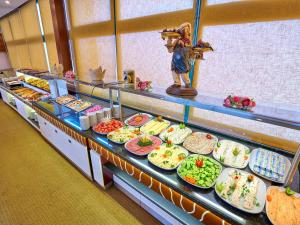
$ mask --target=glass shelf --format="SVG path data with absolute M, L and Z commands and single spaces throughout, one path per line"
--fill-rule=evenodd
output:
M 193 107 L 216 112 L 229 115 L 240 117 L 246 119 L 254 120 L 297 130 L 300 130 L 300 108 L 293 107 L 277 106 L 269 106 L 261 104 L 257 104 L 253 111 L 246 111 L 230 108 L 223 106 L 223 99 L 215 97 L 204 95 L 200 95 L 193 97 L 183 97 L 173 96 L 166 93 L 165 89 L 161 88 L 153 88 L 152 91 L 143 91 L 136 89 L 131 86 L 127 86 L 123 84 L 121 85 L 114 85 L 110 86 L 111 89 L 143 96 L 162 100 Z

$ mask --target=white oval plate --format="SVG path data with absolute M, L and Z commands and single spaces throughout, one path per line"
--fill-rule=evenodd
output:
M 169 127 L 171 123 L 170 121 L 164 119 L 163 118 L 164 122 L 166 122 L 167 126 L 163 129 L 159 131 L 154 132 L 152 133 L 144 131 L 143 130 L 144 127 L 148 125 L 147 124 L 154 120 L 157 120 L 155 119 L 157 118 L 153 119 L 149 121 L 142 126 L 140 127 L 142 128 L 140 128 L 143 133 L 150 135 L 154 135 L 154 136 L 159 134 Z
M 195 187 L 204 189 L 208 189 L 214 186 L 218 178 L 216 179 L 215 180 L 210 187 L 205 187 L 198 185 L 187 182 L 179 173 L 178 171 L 181 165 L 181 163 L 177 169 L 177 173 L 180 178 L 187 183 Z M 221 172 L 219 176 L 219 178 L 222 173 L 223 168 L 221 164 L 217 161 L 214 159 L 210 157 L 198 154 L 192 154 L 187 157 L 190 157 L 197 156 L 201 155 L 199 156 L 206 158 L 210 158 L 214 160 L 216 164 L 220 166 L 221 168 Z
M 235 168 L 240 169 L 246 168 L 249 162 L 250 158 L 250 152 L 249 152 L 247 160 L 243 159 L 245 163 L 244 164 L 243 166 L 235 166 L 235 165 L 223 162 L 222 163 L 219 156 L 218 158 L 218 153 L 215 151 L 220 147 L 217 147 L 220 142 L 222 148 L 222 144 L 224 145 L 226 143 L 233 145 L 230 151 L 232 151 L 233 147 L 239 146 L 244 148 L 250 151 L 250 149 L 246 146 L 240 143 L 233 141 L 224 139 L 224 140 L 219 141 L 215 146 L 215 149 L 213 151 L 213 157 L 218 161 L 224 165 Z M 232 157 L 234 157 L 233 154 L 232 155 L 231 153 Z M 221 149 L 217 150 L 220 151 L 220 150 Z
M 252 151 L 250 157 L 249 166 L 252 172 L 268 180 L 273 181 L 277 183 L 284 183 L 285 180 L 287 176 L 288 172 L 289 171 L 291 166 L 291 162 L 286 157 L 274 152 L 273 152 L 275 155 L 279 155 L 280 157 L 284 158 L 284 159 L 286 163 L 285 170 L 285 174 L 281 180 L 277 180 L 261 174 L 255 171 L 254 168 L 255 160 L 255 156 L 256 152 L 261 150 L 269 152 L 272 152 L 268 150 L 260 148 L 258 148 L 253 150 Z
M 177 168 L 183 160 L 176 165 L 176 167 L 172 168 L 164 168 L 151 161 L 149 158 L 152 152 L 155 152 L 159 150 L 153 150 L 148 154 L 147 158 L 150 163 L 163 170 L 171 171 Z M 186 158 L 187 156 L 188 158 L 189 152 L 184 148 L 180 146 L 176 145 L 175 146 L 180 148 L 182 151 L 182 152 L 186 154 Z
M 136 127 L 140 127 L 147 123 L 148 122 L 152 120 L 153 116 L 147 113 L 138 113 L 130 117 L 125 120 L 125 124 L 131 126 Z M 145 115 L 149 116 L 149 120 L 147 122 L 140 126 L 134 126 L 129 124 L 128 121 L 132 119 L 134 117 L 139 115 Z
M 258 177 L 252 174 L 238 169 L 232 168 L 228 168 L 224 169 L 219 177 L 216 182 L 215 187 L 215 191 L 218 196 L 223 200 L 232 206 L 246 212 L 253 214 L 257 214 L 263 211 L 265 203 L 266 194 L 267 188 L 266 190 L 266 185 L 263 180 L 262 180 Z M 249 210 L 242 207 L 242 205 L 240 206 L 233 205 L 228 199 L 224 199 L 219 193 L 216 189 L 216 188 L 219 183 L 223 183 L 227 181 L 228 179 L 229 174 L 232 170 L 236 170 L 242 174 L 243 174 L 247 175 L 245 176 L 252 175 L 258 179 L 258 185 L 256 195 L 257 202 L 259 203 L 259 206 L 254 206 L 254 208 L 253 210 Z
M 177 144 L 176 145 L 183 143 L 186 138 L 192 133 L 192 130 L 189 128 L 187 127 L 183 128 L 187 130 L 187 132 L 185 136 L 181 136 L 181 137 L 175 140 L 171 140 L 173 144 Z M 164 141 L 165 141 L 165 140 L 164 136 L 169 132 L 167 131 L 171 128 L 178 127 L 181 125 L 177 124 L 173 124 L 175 125 L 170 126 L 166 129 L 160 133 L 159 137 Z M 171 135 L 175 135 L 174 133 Z

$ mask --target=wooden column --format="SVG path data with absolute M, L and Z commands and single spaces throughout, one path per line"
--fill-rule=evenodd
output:
M 1 33 L 0 34 L 0 52 L 6 52 L 6 50 L 5 46 L 4 39 Z
M 48 0 L 50 1 L 50 5 L 51 11 L 55 37 L 58 56 L 59 63 L 63 65 L 64 71 L 65 72 L 72 69 L 72 65 L 71 60 L 69 45 L 68 31 L 66 21 L 65 19 L 64 8 L 63 0 Z

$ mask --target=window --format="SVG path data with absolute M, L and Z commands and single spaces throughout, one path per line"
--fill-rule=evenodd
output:
M 270 2 L 261 0 L 262 1 L 240 1 L 239 4 L 229 3 L 217 6 L 202 5 L 201 19 L 199 33 L 203 40 L 210 41 L 216 52 L 205 53 L 206 60 L 199 62 L 197 66 L 199 70 L 195 72 L 195 84 L 200 94 L 210 95 L 223 98 L 232 93 L 253 97 L 260 104 L 284 108 L 291 108 L 295 110 L 300 110 L 299 98 L 300 94 L 298 87 L 300 83 L 300 65 L 299 61 L 300 51 L 300 17 L 296 10 L 300 5 L 299 1 L 274 1 Z M 191 111 L 191 120 L 196 121 L 200 119 L 205 119 L 256 132 L 278 137 L 283 137 L 290 140 L 299 141 L 300 137 L 299 132 L 258 122 L 246 120 L 216 113 L 196 109 Z M 220 15 L 221 10 L 225 13 Z M 219 3 L 222 1 L 214 1 Z
M 7 16 L 1 20 L 1 26 L 3 30 L 4 38 L 6 42 L 9 56 L 12 67 L 16 69 L 21 68 L 28 68 L 40 70 L 48 70 L 46 58 L 44 50 L 42 38 L 35 1 L 29 1 L 26 5 L 22 6 L 22 7 L 12 14 Z
M 189 22 L 193 25 L 195 12 L 194 6 L 195 4 L 193 0 L 181 1 L 159 0 L 146 1 L 136 0 L 132 1 L 126 0 L 120 0 L 116 6 L 117 11 L 116 16 L 116 36 L 118 44 L 118 75 L 121 80 L 122 76 L 122 71 L 128 69 L 132 69 L 141 80 L 151 80 L 156 87 L 166 88 L 172 84 L 171 63 L 171 55 L 164 46 L 165 42 L 161 38 L 159 32 L 165 28 L 173 28 L 178 26 L 184 22 Z M 184 106 L 167 102 L 124 93 L 123 101 L 127 104 L 142 108 L 169 116 L 175 117 L 182 120 L 183 118 Z
M 50 65 L 58 64 L 59 63 L 58 58 L 56 45 L 53 27 L 52 17 L 51 12 L 49 0 L 39 0 L 38 2 L 40 9 L 41 16 L 44 33 L 46 43 L 47 47 L 47 51 Z

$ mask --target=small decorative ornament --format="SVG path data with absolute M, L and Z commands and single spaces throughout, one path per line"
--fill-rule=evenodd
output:
M 124 80 L 126 85 L 134 85 L 135 87 L 136 80 L 135 75 L 135 71 L 133 70 L 124 70 L 123 73 L 123 80 Z
M 98 68 L 94 69 L 89 69 L 89 75 L 91 79 L 92 83 L 103 83 L 103 81 L 105 74 L 106 70 L 104 69 L 100 66 Z
M 144 90 L 149 91 L 152 89 L 151 85 L 152 81 L 142 81 L 137 77 L 136 79 L 137 89 L 143 90 L 144 92 Z
M 256 102 L 252 99 L 248 97 L 244 97 L 233 95 L 229 95 L 228 97 L 224 99 L 224 104 L 222 104 L 226 107 L 234 108 L 243 110 L 247 111 L 251 111 L 253 107 L 257 106 L 256 105 Z
M 71 81 L 75 79 L 75 73 L 74 75 L 73 71 L 69 70 L 71 71 L 67 71 L 64 76 L 67 80 L 71 80 Z
M 209 43 L 201 40 L 194 46 L 192 46 L 192 42 L 191 35 L 192 28 L 190 23 L 183 23 L 176 29 L 165 29 L 161 32 L 161 37 L 163 40 L 167 39 L 166 47 L 169 53 L 173 53 L 171 67 L 174 84 L 168 87 L 166 91 L 169 94 L 179 96 L 196 96 L 198 93 L 196 89 L 191 86 L 191 82 L 189 76 L 189 72 L 191 68 L 191 64 L 193 60 L 203 60 L 203 53 L 207 51 L 213 51 L 213 49 Z M 185 85 L 183 87 L 181 84 L 181 79 Z
M 54 73 L 54 76 L 61 77 L 63 76 L 63 65 L 61 64 L 56 64 L 52 65 L 50 69 L 52 70 L 50 71 L 53 75 Z

